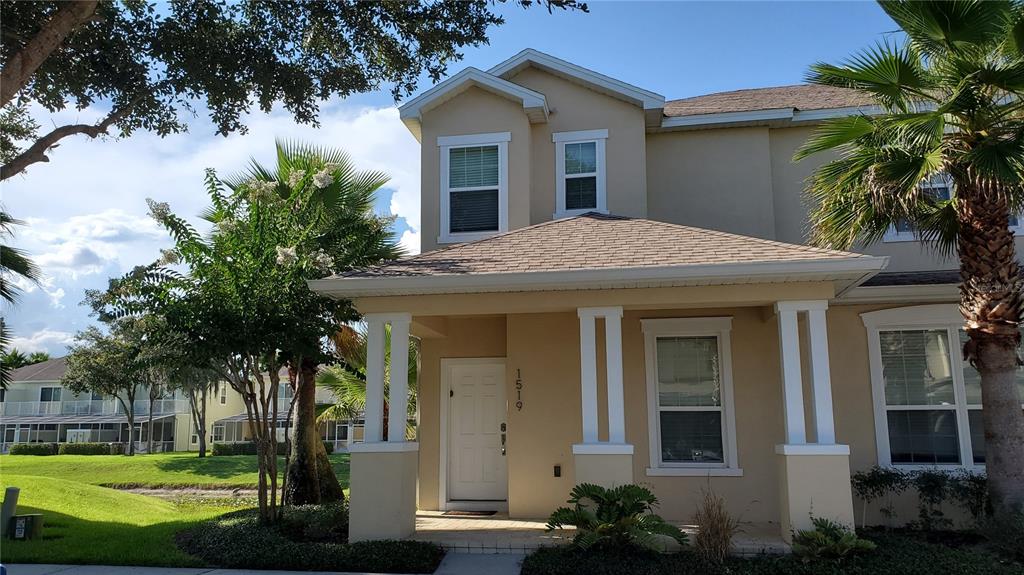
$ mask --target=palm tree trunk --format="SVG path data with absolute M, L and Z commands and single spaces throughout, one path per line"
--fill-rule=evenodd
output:
M 315 384 L 316 364 L 311 360 L 303 358 L 300 362 L 296 376 L 294 434 L 292 442 L 291 457 L 287 471 L 287 493 L 285 498 L 292 505 L 313 504 L 340 500 L 342 496 L 341 488 L 331 467 L 316 424 Z
M 1015 253 L 1014 234 L 1009 228 L 1009 209 L 1006 192 L 999 182 L 973 177 L 968 169 L 957 181 L 961 286 L 961 309 L 969 338 L 964 347 L 964 358 L 978 370 L 981 381 L 987 481 L 992 505 L 998 514 L 1024 506 L 1024 415 L 1016 382 L 1016 373 L 1020 362 L 1016 351 L 1021 339 L 1019 324 L 1024 306 L 1021 276 Z

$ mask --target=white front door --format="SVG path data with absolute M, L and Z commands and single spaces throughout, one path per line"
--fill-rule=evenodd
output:
M 447 493 L 449 501 L 507 501 L 507 462 L 503 447 L 506 419 L 505 368 L 503 362 L 494 360 L 482 361 L 452 361 L 447 365 L 448 399 L 448 440 Z

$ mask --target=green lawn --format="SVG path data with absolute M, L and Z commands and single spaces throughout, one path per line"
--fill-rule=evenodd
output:
M 255 456 L 209 456 L 199 459 L 194 452 L 127 456 L 94 456 L 64 455 L 54 456 L 6 455 L 0 456 L 0 475 L 13 474 L 65 479 L 94 485 L 128 487 L 256 487 L 258 476 Z M 347 488 L 349 472 L 349 454 L 332 454 L 330 458 L 340 483 Z M 279 466 L 283 470 L 283 457 Z
M 255 456 L 219 456 L 200 459 L 192 452 L 133 456 L 0 456 L 0 487 L 16 486 L 20 488 L 18 512 L 44 514 L 43 539 L 23 542 L 4 541 L 0 547 L 0 561 L 7 563 L 52 563 L 187 566 L 199 565 L 201 561 L 178 550 L 174 540 L 175 533 L 196 523 L 252 504 L 252 498 L 204 500 L 192 497 L 171 501 L 125 492 L 104 485 L 164 487 L 256 487 L 257 476 Z M 334 454 L 331 459 L 342 486 L 348 487 L 348 454 Z

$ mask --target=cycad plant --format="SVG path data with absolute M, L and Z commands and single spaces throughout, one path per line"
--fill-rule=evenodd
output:
M 1024 100 L 1024 5 L 1016 1 L 959 1 L 949 2 L 881 1 L 880 5 L 905 33 L 906 41 L 898 45 L 884 42 L 837 65 L 819 63 L 812 66 L 808 79 L 811 83 L 855 89 L 873 97 L 881 110 L 875 115 L 856 115 L 825 121 L 796 155 L 796 160 L 826 150 L 839 156 L 818 168 L 809 181 L 813 243 L 840 249 L 879 240 L 892 226 L 910 224 L 922 240 L 945 254 L 960 254 L 960 305 L 968 338 L 963 356 L 980 372 L 987 470 L 990 492 L 997 511 L 1024 505 L 1024 419 L 1016 380 L 1022 309 L 1022 282 L 1010 222 L 1024 207 Z M 938 178 L 951 178 L 954 190 L 951 199 L 936 198 L 926 184 Z
M 568 502 L 573 507 L 560 507 L 550 515 L 547 525 L 548 532 L 568 526 L 575 526 L 574 546 L 582 551 L 597 546 L 617 548 L 640 547 L 661 550 L 663 546 L 657 536 L 669 537 L 684 546 L 687 542 L 687 535 L 677 527 L 664 521 L 661 517 L 652 512 L 657 503 L 657 498 L 645 487 L 629 484 L 608 488 L 593 484 L 582 483 L 575 486 L 571 492 Z
M 367 342 L 365 332 L 343 325 L 333 339 L 340 362 L 321 371 L 317 378 L 317 385 L 331 391 L 335 399 L 335 403 L 322 410 L 318 416 L 318 422 L 352 420 L 362 416 L 365 409 L 366 395 Z M 415 419 L 417 390 L 418 360 L 418 346 L 415 339 L 410 337 L 408 355 L 408 410 L 406 416 L 406 422 Z M 389 408 L 391 361 L 391 328 L 386 324 L 384 336 L 385 343 L 384 376 L 384 411 L 383 438 L 387 439 L 389 419 L 392 415 Z M 406 433 L 408 438 L 415 438 L 415 427 L 407 422 Z

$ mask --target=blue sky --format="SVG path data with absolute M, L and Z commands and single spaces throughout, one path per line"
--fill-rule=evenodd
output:
M 176 212 L 192 217 L 206 204 L 202 186 L 203 168 L 212 167 L 225 174 L 242 169 L 250 156 L 270 163 L 274 137 L 296 138 L 347 149 L 361 167 L 389 172 L 393 180 L 378 198 L 378 210 L 398 216 L 396 235 L 412 250 L 418 245 L 419 211 L 418 145 L 400 122 L 388 91 L 324 102 L 320 129 L 295 125 L 285 112 L 249 115 L 250 134 L 216 137 L 211 124 L 203 117 L 190 120 L 190 132 L 161 139 L 143 132 L 126 139 L 66 140 L 52 155 L 51 163 L 34 165 L 25 175 L 0 184 L 0 198 L 12 214 L 29 222 L 17 235 L 14 244 L 31 252 L 47 276 L 42 286 L 23 285 L 26 292 L 16 309 L 4 309 L 19 349 L 63 354 L 75 333 L 93 322 L 80 303 L 85 288 L 103 288 L 108 280 L 156 257 L 158 249 L 169 245 L 166 235 L 146 217 L 145 197 L 168 201 Z M 590 14 L 556 12 L 550 15 L 541 7 L 498 6 L 507 23 L 490 31 L 490 45 L 466 51 L 464 61 L 450 68 L 453 74 L 467 65 L 487 69 L 528 46 L 674 99 L 718 91 L 800 83 L 809 64 L 819 60 L 836 62 L 894 32 L 895 25 L 874 2 L 713 2 L 590 2 Z M 95 121 L 105 111 L 101 107 L 36 116 L 41 125 Z

